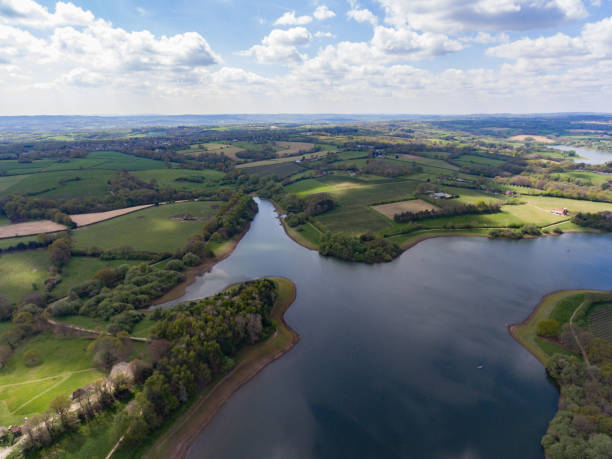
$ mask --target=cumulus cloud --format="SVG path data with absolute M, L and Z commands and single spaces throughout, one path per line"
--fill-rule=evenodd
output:
M 347 12 L 347 17 L 356 21 L 360 23 L 369 23 L 375 26 L 378 22 L 378 18 L 368 9 L 360 8 L 355 5 L 352 9 Z
M 330 19 L 336 16 L 335 12 L 331 10 L 326 6 L 325 5 L 321 5 L 316 8 L 313 14 L 314 18 L 318 20 L 323 20 Z
M 54 13 L 50 13 L 48 9 L 32 0 L 0 0 L 0 23 L 36 28 L 51 28 L 63 25 L 77 25 L 84 26 L 90 24 L 94 21 L 94 15 L 90 11 L 86 11 L 72 3 L 56 2 Z
M 474 36 L 469 36 L 461 37 L 460 40 L 464 42 L 469 42 L 481 44 L 504 43 L 508 42 L 510 38 L 507 33 L 492 34 L 485 32 L 479 32 Z
M 304 60 L 305 56 L 299 52 L 298 48 L 308 46 L 313 38 L 311 34 L 305 27 L 296 27 L 285 30 L 283 29 L 273 29 L 262 41 L 260 45 L 255 45 L 241 54 L 245 55 L 254 55 L 259 63 L 283 63 L 287 64 L 300 62 Z
M 612 58 L 612 17 L 593 23 L 589 23 L 584 26 L 580 35 L 572 37 L 562 33 L 558 33 L 548 37 L 530 38 L 524 38 L 511 42 L 490 48 L 485 52 L 490 56 L 515 60 L 546 59 L 560 64 L 581 60 L 596 60 Z
M 335 35 L 330 32 L 326 32 L 318 31 L 313 35 L 317 38 L 335 38 Z
M 526 30 L 554 26 L 569 21 L 586 18 L 588 12 L 582 0 L 425 0 L 377 0 L 386 13 L 385 22 L 396 25 L 408 25 L 416 30 L 449 33 L 458 33 L 462 32 Z
M 416 32 L 408 29 L 397 29 L 380 26 L 374 28 L 374 35 L 372 39 L 372 45 L 377 49 L 388 55 L 409 57 L 415 59 L 435 56 L 459 51 L 464 47 L 461 43 L 455 40 L 451 40 L 446 35 L 427 32 L 422 34 Z
M 297 17 L 294 11 L 284 13 L 284 14 L 274 22 L 275 25 L 288 26 L 305 25 L 313 21 L 311 16 L 301 16 Z

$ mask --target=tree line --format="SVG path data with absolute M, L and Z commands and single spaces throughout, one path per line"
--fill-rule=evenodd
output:
M 427 218 L 438 217 L 454 216 L 470 214 L 488 214 L 500 212 L 501 208 L 501 204 L 498 202 L 488 202 L 480 201 L 474 204 L 455 203 L 451 206 L 435 209 L 429 209 L 415 212 L 409 211 L 399 213 L 394 215 L 394 221 L 398 223 L 403 223 L 419 221 Z

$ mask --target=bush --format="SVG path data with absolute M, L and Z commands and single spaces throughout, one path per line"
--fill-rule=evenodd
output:
M 551 338 L 555 338 L 559 336 L 560 330 L 560 325 L 556 320 L 552 319 L 542 320 L 537 323 L 537 335 L 543 337 Z
M 78 310 L 78 305 L 64 300 L 60 300 L 52 304 L 49 308 L 48 308 L 50 312 L 54 317 L 58 317 L 75 314 Z
M 167 263 L 166 268 L 168 270 L 177 271 L 181 272 L 184 268 L 184 265 L 182 261 L 176 259 L 172 259 L 174 260 L 171 260 Z
M 193 253 L 189 252 L 184 255 L 182 260 L 184 265 L 186 266 L 190 266 L 191 267 L 199 265 L 201 262 L 201 260 L 199 256 Z
M 30 349 L 30 350 L 25 351 L 23 355 L 23 359 L 26 366 L 31 367 L 39 365 L 43 362 L 42 357 L 42 356 L 38 350 L 34 349 Z

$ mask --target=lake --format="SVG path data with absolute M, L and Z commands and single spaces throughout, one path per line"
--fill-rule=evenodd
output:
M 214 294 L 232 283 L 265 276 L 286 276 L 297 284 L 297 299 L 286 315 L 287 322 L 301 335 L 301 341 L 286 355 L 269 366 L 234 395 L 190 449 L 189 458 L 412 458 L 542 458 L 539 441 L 556 409 L 558 394 L 539 362 L 508 335 L 506 325 L 524 320 L 543 295 L 558 289 L 612 287 L 612 236 L 580 234 L 519 241 L 493 241 L 483 238 L 439 238 L 422 242 L 391 263 L 375 265 L 354 264 L 328 259 L 302 247 L 286 236 L 270 202 L 258 200 L 259 211 L 249 230 L 233 254 L 191 285 L 182 300 L 194 299 Z
M 561 145 L 553 146 L 547 145 L 551 148 L 563 151 L 575 151 L 580 158 L 574 158 L 574 162 L 582 162 L 586 164 L 604 164 L 612 160 L 612 152 L 600 152 L 592 149 L 577 147 Z

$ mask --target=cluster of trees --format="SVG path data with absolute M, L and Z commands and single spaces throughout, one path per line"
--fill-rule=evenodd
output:
M 286 222 L 289 226 L 294 227 L 307 222 L 312 217 L 322 214 L 335 208 L 336 204 L 332 197 L 326 193 L 318 193 L 302 198 L 292 194 L 287 194 L 283 195 L 280 201 L 282 207 L 287 210 Z
M 76 314 L 101 318 L 110 322 L 109 331 L 115 333 L 122 331 L 131 331 L 133 327 L 144 316 L 130 312 L 151 306 L 152 300 L 160 297 L 183 280 L 185 275 L 168 265 L 163 270 L 143 263 L 137 266 L 122 265 L 114 269 L 108 268 L 102 269 L 90 280 L 73 287 L 66 298 L 58 301 L 49 306 L 49 311 L 52 315 L 57 316 Z
M 77 226 L 64 211 L 60 207 L 56 201 L 44 198 L 37 198 L 20 195 L 12 195 L 0 198 L 0 208 L 4 215 L 14 222 L 29 220 L 40 220 L 47 219 L 71 228 Z
M 578 181 L 579 179 L 566 178 L 567 182 L 560 181 L 562 176 L 555 174 L 548 175 L 544 174 L 537 174 L 535 170 L 531 175 L 517 175 L 505 180 L 510 184 L 543 190 L 545 196 L 562 197 L 572 199 L 585 200 L 603 202 L 612 202 L 612 194 L 608 183 L 606 182 L 599 186 L 593 185 L 585 181 Z M 561 172 L 565 169 L 558 165 L 554 172 Z M 572 163 L 570 167 L 576 167 Z
M 541 442 L 547 456 L 555 459 L 586 458 L 608 458 L 612 449 L 612 371 L 612 349 L 608 349 L 606 358 L 593 360 L 594 365 L 588 366 L 576 357 L 557 354 L 550 359 L 547 369 L 549 375 L 555 379 L 560 386 L 561 394 L 558 410 Z M 612 348 L 609 343 L 605 342 L 608 348 Z
M 325 233 L 320 242 L 319 251 L 321 255 L 330 256 L 344 260 L 369 263 L 388 262 L 395 258 L 401 254 L 401 249 L 394 243 L 384 238 L 381 238 L 368 234 L 357 237 L 347 235 L 340 233 Z
M 0 370 L 4 367 L 17 347 L 27 338 L 37 334 L 46 328 L 46 323 L 42 318 L 42 314 L 45 304 L 45 300 L 44 296 L 38 293 L 33 293 L 23 298 L 19 305 L 15 305 L 0 295 L 0 321 L 12 321 L 13 326 L 0 336 Z
M 492 239 L 506 239 L 515 240 L 522 239 L 526 236 L 540 236 L 542 233 L 541 229 L 535 224 L 525 224 L 517 228 L 495 228 L 490 230 L 488 236 Z M 560 234 L 563 232 L 559 228 L 555 228 L 554 232 Z
M 454 203 L 454 205 L 432 210 L 426 210 L 415 212 L 408 211 L 394 215 L 394 221 L 400 223 L 413 222 L 433 217 L 450 216 L 454 216 L 470 214 L 488 214 L 500 212 L 501 204 L 498 202 L 490 202 L 480 201 L 475 204 Z
M 245 230 L 256 214 L 258 209 L 254 200 L 249 196 L 236 193 L 220 208 L 216 217 L 205 224 L 202 233 L 189 241 L 188 246 L 194 245 L 195 242 L 209 242 L 207 241 L 218 242 L 227 240 Z M 193 250 L 188 250 L 200 255 L 199 251 Z
M 605 211 L 597 213 L 578 213 L 572 218 L 572 222 L 580 226 L 592 228 L 607 232 L 612 232 L 612 212 L 608 211 Z
M 137 394 L 135 399 L 121 415 L 119 423 L 128 444 L 137 444 L 162 425 L 169 415 L 215 377 L 228 371 L 234 366 L 233 357 L 241 347 L 254 343 L 271 334 L 273 330 L 270 315 L 277 293 L 274 283 L 268 280 L 258 280 L 239 285 L 210 298 L 177 306 L 160 312 L 160 319 L 152 331 L 157 356 L 152 375 L 146 379 L 142 391 Z

